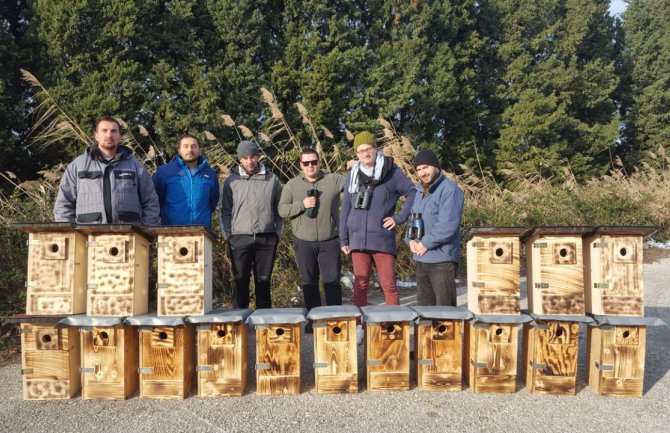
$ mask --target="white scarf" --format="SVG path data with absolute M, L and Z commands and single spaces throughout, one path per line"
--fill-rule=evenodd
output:
M 348 189 L 348 193 L 354 193 L 358 192 L 358 184 L 359 172 L 362 170 L 360 161 L 356 161 L 351 171 L 350 181 Z M 384 164 L 385 159 L 384 155 L 381 151 L 377 150 L 376 153 L 376 157 L 374 169 L 374 179 L 378 182 L 380 179 L 381 175 Z

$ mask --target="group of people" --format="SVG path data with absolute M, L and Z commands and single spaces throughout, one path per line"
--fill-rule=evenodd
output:
M 351 256 L 354 275 L 354 305 L 367 306 L 367 290 L 374 262 L 387 305 L 399 305 L 395 270 L 397 226 L 406 222 L 410 216 L 420 219 L 421 230 L 404 237 L 416 262 L 417 305 L 456 305 L 455 275 L 460 257 L 460 226 L 463 203 L 463 192 L 443 174 L 437 156 L 430 150 L 419 151 L 413 161 L 420 184 L 414 185 L 388 156 L 377 150 L 373 134 L 364 131 L 355 136 L 354 143 L 357 158 L 346 176 L 322 171 L 319 154 L 312 148 L 303 149 L 299 155 L 301 173 L 282 186 L 279 179 L 260 160 L 260 150 L 253 141 L 241 141 L 237 147 L 238 164 L 219 188 L 217 173 L 209 166 L 197 137 L 189 134 L 180 137 L 176 157 L 158 169 L 152 178 L 142 163 L 132 156 L 131 149 L 121 144 L 120 124 L 113 117 L 105 116 L 98 120 L 92 145 L 65 168 L 54 208 L 55 222 L 157 225 L 202 225 L 211 229 L 213 213 L 220 201 L 221 231 L 227 242 L 234 280 L 234 307 L 247 309 L 250 299 L 249 283 L 253 273 L 256 308 L 271 308 L 271 279 L 277 247 L 285 217 L 291 222 L 296 260 L 301 277 L 305 306 L 308 310 L 322 305 L 319 282 L 323 281 L 326 305 L 342 304 L 341 273 L 341 253 Z M 398 213 L 395 208 L 401 195 L 405 200 Z M 357 334 L 360 342 L 364 332 L 359 326 Z M 309 323 L 305 332 L 312 331 Z

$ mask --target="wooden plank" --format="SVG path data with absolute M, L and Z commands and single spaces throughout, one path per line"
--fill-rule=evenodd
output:
M 576 377 L 578 350 L 579 324 L 575 322 L 546 321 L 547 329 L 538 328 L 526 323 L 524 327 L 524 336 L 526 340 L 526 349 L 524 353 L 524 363 L 526 371 L 526 385 L 532 393 L 560 395 L 574 395 L 576 391 Z
M 207 367 L 208 371 L 198 371 L 198 395 L 202 397 L 231 396 L 238 396 L 243 394 L 246 386 L 248 361 L 247 349 L 248 341 L 248 329 L 246 324 L 240 322 L 236 323 L 211 324 L 208 330 L 198 330 L 198 365 Z
M 416 356 L 415 364 L 418 389 L 436 391 L 459 391 L 463 389 L 463 350 L 462 321 L 456 320 L 432 320 L 430 325 L 415 325 L 415 352 Z
M 314 361 L 317 366 L 315 370 L 315 385 L 317 393 L 350 393 L 358 392 L 358 370 L 356 340 L 356 318 L 340 318 L 333 320 L 318 320 L 314 322 Z
M 469 326 L 470 365 L 468 366 L 470 374 L 470 386 L 474 392 L 507 393 L 516 392 L 517 349 L 518 345 L 518 324 L 491 324 L 487 327 L 474 327 L 470 322 Z
M 21 324 L 22 365 L 23 377 L 23 399 L 28 400 L 39 400 L 66 399 L 74 397 L 80 389 L 80 381 L 78 369 L 80 356 L 79 343 L 76 328 L 56 328 L 56 323 L 44 323 L 42 324 Z
M 256 372 L 257 391 L 258 395 L 292 394 L 299 394 L 300 390 L 300 324 L 276 324 L 256 328 L 257 347 L 256 352 L 257 374 Z M 259 367 L 260 366 L 267 366 L 267 368 Z
M 409 390 L 410 361 L 409 356 L 410 349 L 409 326 L 409 322 L 385 322 L 383 323 L 368 323 L 366 330 L 366 348 L 367 382 L 369 391 L 396 390 Z

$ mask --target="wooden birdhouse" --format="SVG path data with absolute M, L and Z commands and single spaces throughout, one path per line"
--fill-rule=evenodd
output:
M 584 287 L 584 271 L 582 249 L 582 235 L 591 232 L 594 228 L 584 227 L 538 227 L 527 232 L 522 238 L 525 247 L 527 271 L 528 305 L 530 312 L 539 315 L 574 315 L 583 316 L 585 312 Z
M 78 225 L 77 230 L 88 235 L 88 277 L 87 316 L 104 316 L 123 317 L 145 314 L 148 308 L 148 281 L 150 236 L 135 226 L 129 225 Z
M 248 354 L 248 326 L 244 322 L 252 311 L 245 309 L 234 309 L 232 310 L 215 310 L 205 315 L 188 317 L 186 321 L 195 325 L 197 333 L 197 389 L 199 397 L 241 396 L 245 391 L 247 380 Z
M 160 317 L 153 315 L 126 317 L 125 324 L 139 328 L 139 385 L 141 398 L 156 399 L 183 399 L 190 393 L 195 375 L 195 331 L 193 325 L 185 323 L 182 317 Z
M 653 233 L 654 229 L 650 227 L 598 227 L 595 232 L 584 239 L 586 313 L 613 316 L 644 316 L 643 265 L 643 236 Z
M 123 318 L 79 316 L 71 316 L 60 323 L 79 328 L 81 343 L 81 365 L 82 399 L 117 400 L 123 400 L 128 398 L 136 392 L 138 385 L 138 335 L 136 327 L 124 325 Z
M 470 388 L 476 393 L 514 393 L 517 389 L 517 363 L 518 333 L 520 324 L 531 319 L 524 315 L 517 316 L 510 315 L 508 316 L 477 316 L 465 326 L 466 352 L 465 368 Z
M 519 237 L 528 229 L 516 227 L 479 227 L 468 230 L 464 238 L 467 243 L 467 277 L 468 309 L 475 314 L 520 314 L 520 244 Z
M 462 391 L 464 382 L 463 367 L 463 356 L 464 348 L 463 331 L 464 321 L 469 320 L 473 317 L 471 313 L 459 308 L 448 306 L 415 306 L 411 308 L 419 315 L 415 325 L 415 364 L 418 389 L 432 391 Z
M 657 326 L 665 323 L 658 319 L 641 317 L 595 316 L 596 324 L 588 327 L 587 344 L 587 368 L 588 384 L 597 394 L 617 396 L 642 396 L 645 365 L 646 337 L 647 326 Z
M 300 394 L 300 358 L 301 336 L 301 323 L 305 322 L 304 309 L 300 308 L 279 308 L 275 309 L 258 309 L 248 317 L 246 323 L 256 326 L 256 376 L 257 394 L 262 395 L 289 394 Z
M 28 255 L 26 313 L 30 315 L 66 315 L 82 313 L 86 311 L 86 281 L 87 263 L 86 236 L 75 231 L 74 224 L 66 223 L 53 223 L 51 224 L 19 224 L 15 226 L 20 230 L 28 233 Z
M 579 321 L 590 322 L 590 318 L 583 316 L 578 322 L 571 316 L 561 317 L 568 320 L 557 320 L 555 316 L 538 316 L 532 321 L 524 324 L 524 355 L 523 370 L 526 386 L 533 394 L 576 395 L 576 380 L 579 345 Z
M 315 384 L 317 393 L 353 393 L 358 392 L 358 374 L 356 328 L 356 320 L 361 314 L 358 307 L 351 305 L 339 305 L 312 308 L 306 317 L 311 320 L 313 325 Z
M 157 287 L 157 315 L 162 316 L 200 315 L 208 313 L 212 308 L 212 240 L 215 236 L 203 226 L 161 226 L 148 229 L 156 238 L 158 270 Z
M 57 322 L 62 317 L 44 318 L 32 318 L 26 316 L 16 321 L 20 323 L 21 340 L 23 389 L 23 399 L 28 400 L 39 400 L 68 399 L 73 397 L 79 392 L 81 385 L 79 372 L 80 356 L 79 336 L 76 329 L 58 326 Z
M 367 387 L 369 391 L 410 390 L 410 322 L 416 319 L 417 313 L 409 307 L 401 306 L 384 306 L 367 306 L 361 308 L 365 324 L 366 344 L 366 365 Z

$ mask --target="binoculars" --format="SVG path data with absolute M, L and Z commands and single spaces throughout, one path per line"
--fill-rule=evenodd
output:
M 358 192 L 356 197 L 356 201 L 354 207 L 354 209 L 364 210 L 368 210 L 370 205 L 372 193 L 367 189 L 364 191 Z
M 307 209 L 306 212 L 306 216 L 310 218 L 314 218 L 318 215 L 319 199 L 320 192 L 317 188 L 313 188 L 306 191 L 307 198 L 308 197 L 314 197 L 317 199 L 317 203 L 315 207 Z
M 424 234 L 424 223 L 422 218 L 422 214 L 418 212 L 411 213 L 411 215 L 409 224 L 407 228 L 407 237 L 411 240 L 421 240 Z

